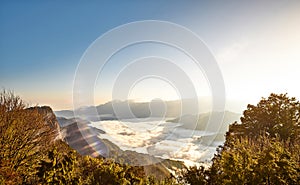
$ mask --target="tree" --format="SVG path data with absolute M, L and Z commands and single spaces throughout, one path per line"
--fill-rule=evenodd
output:
M 225 143 L 213 160 L 213 164 L 211 170 L 212 174 L 211 178 L 220 183 L 231 184 L 261 184 L 297 184 L 300 178 L 299 171 L 299 152 L 300 106 L 299 102 L 294 98 L 290 98 L 285 94 L 276 95 L 272 93 L 267 99 L 263 98 L 256 106 L 252 105 L 248 105 L 241 118 L 241 124 L 235 123 L 231 125 L 226 135 L 226 139 Z
M 268 135 L 273 138 L 278 137 L 283 140 L 287 140 L 289 139 L 292 143 L 300 138 L 300 103 L 294 97 L 290 98 L 285 94 L 271 94 L 268 98 L 264 98 L 256 105 L 248 105 L 241 118 L 241 124 L 236 123 L 230 126 L 228 134 L 232 135 L 236 135 L 238 137 L 247 137 L 255 139 L 259 136 L 264 135 Z M 228 135 L 227 140 L 230 141 L 230 136 Z
M 83 170 L 82 172 L 85 179 L 84 184 L 106 185 L 122 184 L 127 185 L 125 184 L 130 184 L 128 180 L 124 177 L 126 172 L 126 168 L 125 170 L 120 164 L 115 163 L 111 161 L 106 161 L 102 159 L 93 158 L 91 157 L 84 157 L 81 166 Z
M 210 170 L 211 174 L 210 178 L 213 183 L 222 184 L 297 184 L 300 177 L 299 173 L 300 169 L 297 164 L 299 164 L 298 153 L 300 152 L 299 145 L 293 149 L 289 148 L 289 141 L 283 141 L 277 138 L 271 138 L 264 136 L 260 136 L 257 140 L 253 141 L 252 139 L 242 138 L 234 140 L 230 147 L 223 147 L 219 154 L 214 157 L 212 166 Z
M 300 156 L 299 121 L 300 103 L 294 98 L 290 98 L 285 94 L 276 95 L 272 93 L 268 99 L 263 98 L 256 106 L 249 104 L 241 119 L 241 125 L 236 122 L 231 125 L 226 135 L 226 139 L 225 144 L 217 149 L 217 153 L 212 160 L 212 166 L 205 171 L 203 168 L 197 169 L 193 168 L 193 171 L 188 171 L 183 176 L 186 181 L 192 184 L 254 184 L 297 184 L 300 180 Z M 205 181 L 202 179 L 208 179 Z
M 144 167 L 140 167 L 130 166 L 126 164 L 120 164 L 107 159 L 95 158 L 86 156 L 82 156 L 57 137 L 59 133 L 59 127 L 55 116 L 50 107 L 34 107 L 30 108 L 17 96 L 10 92 L 3 91 L 0 95 L 0 185 L 5 184 L 103 184 L 107 185 L 128 184 L 159 184 L 164 185 L 171 184 L 175 184 L 174 179 L 170 178 L 169 179 L 159 180 L 151 176 L 145 175 Z
M 37 174 L 39 178 L 39 182 L 43 184 L 79 184 L 80 182 L 79 169 L 79 165 L 77 159 L 76 153 L 75 151 L 71 149 L 62 141 L 56 141 L 55 145 L 53 145 L 51 149 L 48 150 L 48 154 L 46 158 L 40 161 Z
M 11 92 L 4 91 L 0 93 L 0 168 L 1 166 L 0 174 L 3 178 L 5 182 L 9 182 L 19 178 L 24 183 L 34 180 L 33 177 L 36 171 L 36 168 L 38 164 L 38 159 L 42 158 L 43 153 L 51 142 L 55 137 L 55 131 L 47 124 L 47 120 L 43 114 L 42 114 L 35 108 L 31 110 L 26 110 L 27 107 L 20 97 L 16 96 Z M 11 172 L 14 176 L 7 176 L 7 171 Z
M 183 182 L 184 184 L 199 185 L 203 185 L 208 184 L 209 174 L 209 170 L 205 169 L 203 166 L 197 167 L 198 166 L 193 166 L 185 169 L 181 172 L 181 176 L 179 176 L 179 181 Z
M 255 173 L 257 178 L 260 183 L 273 184 L 297 184 L 300 179 L 299 171 L 300 169 L 298 165 L 299 161 L 297 157 L 300 151 L 299 149 L 299 145 L 292 150 L 289 146 L 289 141 L 285 142 L 281 141 L 278 139 L 269 139 L 263 138 L 259 140 L 260 146 L 262 146 L 257 154 L 257 161 L 256 165 L 254 165 L 253 169 Z M 296 150 L 298 150 L 296 154 Z

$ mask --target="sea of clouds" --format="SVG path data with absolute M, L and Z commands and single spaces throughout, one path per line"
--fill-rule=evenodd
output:
M 118 146 L 123 150 L 129 150 L 152 155 L 160 158 L 184 161 L 187 166 L 196 165 L 207 163 L 210 161 L 216 151 L 217 146 L 222 144 L 222 142 L 214 142 L 208 146 L 200 142 L 202 136 L 212 135 L 216 133 L 210 133 L 203 131 L 182 128 L 180 123 L 165 122 L 165 120 L 161 120 L 157 118 L 149 118 L 145 119 L 132 119 L 116 120 L 92 122 L 89 126 L 97 128 L 105 131 L 105 134 L 98 134 L 99 139 L 107 139 L 109 140 Z

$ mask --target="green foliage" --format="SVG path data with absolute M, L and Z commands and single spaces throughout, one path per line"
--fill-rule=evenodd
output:
M 125 177 L 127 168 L 115 163 L 110 161 L 106 161 L 102 159 L 100 159 L 89 157 L 84 157 L 81 166 L 83 170 L 81 175 L 85 178 L 84 183 L 85 184 L 90 184 L 101 185 L 108 184 L 106 185 L 115 184 L 129 184 L 129 179 L 128 181 Z
M 48 151 L 47 156 L 46 158 L 40 161 L 40 166 L 36 169 L 38 170 L 37 174 L 39 178 L 39 182 L 43 184 L 80 184 L 79 170 L 78 166 L 79 167 L 75 151 L 69 149 L 67 145 L 61 141 L 57 141 Z
M 291 145 L 288 141 L 284 142 L 278 139 L 272 139 L 265 137 L 261 137 L 254 141 L 242 138 L 234 141 L 234 147 L 224 147 L 219 155 L 215 156 L 211 169 L 211 180 L 220 184 L 292 184 L 297 184 L 300 178 L 299 173 L 300 167 L 296 164 L 299 164 L 298 154 L 300 153 L 299 144 L 292 149 L 287 146 Z
M 191 168 L 181 175 L 182 179 L 191 184 L 254 184 L 298 184 L 300 181 L 300 158 L 299 160 L 300 146 L 299 132 L 300 127 L 299 123 L 300 103 L 294 98 L 288 98 L 286 94 L 271 94 L 268 99 L 263 98 L 256 106 L 249 104 L 241 119 L 241 124 L 235 123 L 231 125 L 229 131 L 226 135 L 226 140 L 224 146 L 218 148 L 218 152 L 212 160 L 212 165 L 209 169 L 199 168 Z
M 174 178 L 159 180 L 151 176 L 147 176 L 143 167 L 137 167 L 116 163 L 110 160 L 90 157 L 86 156 L 80 156 L 76 151 L 71 149 L 67 144 L 60 140 L 56 140 L 57 134 L 55 128 L 55 123 L 56 119 L 54 115 L 49 115 L 50 108 L 43 109 L 36 107 L 28 109 L 21 99 L 10 92 L 3 91 L 0 95 L 0 185 L 15 184 L 93 184 L 106 185 L 147 184 L 160 185 L 175 184 Z
M 12 182 L 17 183 L 15 182 L 31 183 L 35 180 L 33 176 L 36 172 L 36 169 L 39 159 L 43 157 L 43 153 L 54 138 L 54 132 L 46 122 L 44 115 L 39 113 L 35 108 L 30 111 L 26 110 L 26 106 L 20 98 L 12 93 L 4 91 L 0 93 L 0 170 L 0 176 L 6 184 Z
M 128 184 L 133 185 L 141 185 L 145 184 L 150 185 L 166 185 L 175 184 L 175 178 L 168 178 L 161 180 L 159 180 L 152 176 L 145 175 L 144 167 L 130 166 L 129 165 L 116 163 L 111 160 L 98 158 L 94 158 L 87 156 L 81 158 L 81 164 L 80 168 L 82 169 L 83 184 L 107 185 L 118 185 L 116 184 L 124 185 Z
M 262 135 L 266 135 L 272 137 L 278 137 L 283 140 L 287 140 L 288 139 L 292 142 L 296 141 L 300 136 L 300 103 L 294 97 L 292 98 L 287 97 L 287 94 L 271 94 L 267 99 L 263 98 L 256 106 L 249 104 L 244 112 L 243 116 L 241 119 L 242 124 L 238 124 L 236 123 L 230 126 L 228 134 L 233 135 L 236 135 L 233 137 L 248 137 L 254 139 Z M 227 142 L 232 138 L 228 135 Z
M 192 167 L 186 168 L 182 171 L 180 176 L 179 177 L 179 181 L 185 184 L 187 184 L 187 183 L 192 185 L 195 184 L 201 185 L 203 184 L 207 184 L 209 179 L 209 170 L 206 169 L 202 166 L 198 167 L 194 166 Z
M 162 165 L 139 167 L 116 163 L 111 160 L 80 155 L 61 140 L 55 140 L 56 135 L 53 130 L 54 117 L 45 117 L 43 111 L 33 108 L 29 110 L 19 97 L 13 95 L 13 93 L 1 92 L 0 97 L 0 184 L 67 184 L 124 185 L 140 185 L 144 184 L 151 185 L 186 184 L 282 184 L 297 184 L 300 180 L 300 137 L 299 115 L 300 111 L 299 102 L 294 98 L 288 98 L 286 94 L 277 95 L 272 93 L 268 99 L 262 99 L 256 106 L 251 105 L 245 110 L 240 124 L 235 123 L 231 125 L 229 131 L 226 135 L 226 140 L 224 146 L 220 147 L 213 160 L 210 168 L 196 167 L 184 168 L 176 180 L 172 175 L 164 179 L 158 179 L 148 174 L 158 169 L 163 173 L 162 166 L 174 166 L 171 161 L 165 161 Z M 177 168 L 183 167 L 177 163 Z

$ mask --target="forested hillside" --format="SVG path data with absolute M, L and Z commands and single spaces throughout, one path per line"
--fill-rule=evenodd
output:
M 100 157 L 96 158 L 81 155 L 77 152 L 69 147 L 65 142 L 61 140 L 57 130 L 57 122 L 55 116 L 49 107 L 35 107 L 28 109 L 26 104 L 17 96 L 10 92 L 1 92 L 0 97 L 0 184 L 80 184 L 97 184 L 101 185 L 130 184 L 169 184 L 175 180 L 168 174 L 163 178 L 157 179 L 153 176 L 146 175 L 143 167 L 137 167 L 116 163 L 112 160 L 106 159 Z
M 254 184 L 299 184 L 300 180 L 300 159 L 299 155 L 300 151 L 300 103 L 294 98 L 290 98 L 285 94 L 276 95 L 272 93 L 268 98 L 264 98 L 256 105 L 248 105 L 241 118 L 241 124 L 235 123 L 231 124 L 226 136 L 226 140 L 224 146 L 219 147 L 216 155 L 212 160 L 212 166 L 208 169 L 194 167 L 185 170 L 182 177 L 183 180 L 191 184 Z
M 179 168 L 176 175 L 166 174 L 159 178 L 149 175 L 145 167 L 138 167 L 117 163 L 109 159 L 105 159 L 100 157 L 96 158 L 81 155 L 70 147 L 61 139 L 56 118 L 50 107 L 35 107 L 28 109 L 27 105 L 17 96 L 10 92 L 3 91 L 0 95 L 0 184 L 101 184 L 105 185 L 128 184 L 298 184 L 300 180 L 300 135 L 300 103 L 294 98 L 290 98 L 285 94 L 271 94 L 269 98 L 264 98 L 256 105 L 248 105 L 241 118 L 241 124 L 235 123 L 230 125 L 224 145 L 218 148 L 209 168 L 199 167 Z

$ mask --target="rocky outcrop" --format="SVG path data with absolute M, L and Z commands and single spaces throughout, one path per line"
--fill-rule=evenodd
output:
M 37 110 L 39 114 L 43 115 L 45 123 L 46 124 L 48 124 L 54 133 L 54 139 L 62 139 L 62 137 L 60 131 L 60 127 L 58 122 L 56 116 L 51 108 L 52 107 L 46 106 L 37 106 L 35 107 L 31 107 L 26 109 L 26 110 L 31 111 L 35 111 Z
M 58 117 L 58 121 L 61 127 L 61 133 L 64 141 L 71 147 L 76 150 L 82 155 L 87 155 L 91 156 L 96 157 L 102 156 L 103 157 L 107 156 L 107 150 L 106 146 L 103 142 L 102 140 L 97 137 L 97 132 L 88 126 L 89 122 L 78 118 L 67 119 L 65 118 Z M 101 132 L 100 128 L 98 132 Z M 104 133 L 103 130 L 102 133 Z

